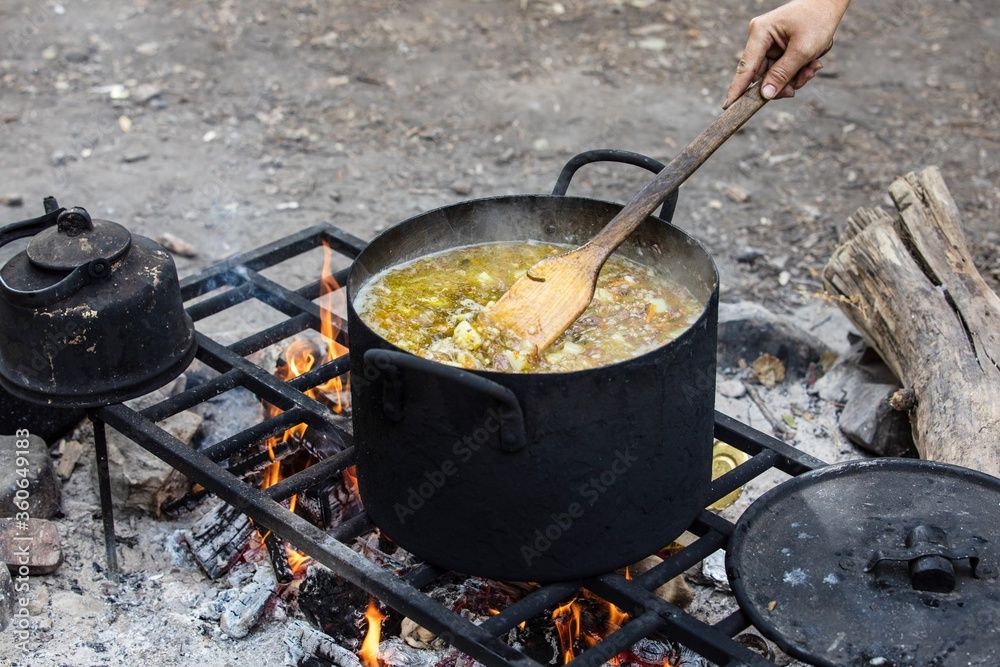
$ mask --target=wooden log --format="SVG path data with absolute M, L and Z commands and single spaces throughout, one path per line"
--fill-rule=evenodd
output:
M 897 210 L 891 213 L 879 208 L 859 210 L 849 221 L 842 242 L 823 271 L 826 288 L 840 303 L 842 309 L 906 387 L 912 388 L 916 402 L 910 413 L 915 443 L 922 458 L 962 465 L 1000 477 L 1000 297 L 990 289 L 976 269 L 960 228 L 959 212 L 939 171 L 933 167 L 897 179 L 888 190 Z

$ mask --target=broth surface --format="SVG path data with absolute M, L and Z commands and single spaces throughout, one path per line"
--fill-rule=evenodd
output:
M 651 269 L 626 258 L 612 256 L 602 269 L 593 301 L 577 321 L 541 355 L 526 341 L 510 339 L 477 317 L 479 312 L 500 298 L 530 267 L 545 258 L 571 250 L 571 246 L 537 242 L 505 242 L 465 246 L 430 255 L 387 269 L 372 278 L 359 294 L 354 305 L 362 319 L 381 336 L 406 351 L 428 359 L 465 368 L 513 372 L 562 372 L 588 369 L 632 358 L 668 343 L 696 321 L 704 307 L 686 288 L 657 274 Z

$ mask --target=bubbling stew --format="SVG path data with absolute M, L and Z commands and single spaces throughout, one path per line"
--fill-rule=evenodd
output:
M 485 322 L 478 314 L 501 297 L 530 267 L 545 258 L 568 251 L 573 247 L 539 242 L 499 242 L 460 247 L 426 256 L 387 269 L 372 278 L 360 292 L 354 305 L 362 319 L 379 335 L 402 349 L 431 360 L 466 368 L 511 372 L 567 372 L 593 368 L 633 358 L 672 341 L 697 320 L 704 307 L 686 288 L 630 259 L 612 255 L 600 273 L 593 301 L 577 321 L 541 355 L 529 342 L 513 338 Z

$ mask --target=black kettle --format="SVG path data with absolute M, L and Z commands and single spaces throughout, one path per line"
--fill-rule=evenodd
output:
M 45 215 L 0 228 L 0 247 L 22 237 L 33 236 L 26 249 L 9 260 L 0 270 L 0 385 L 12 394 L 30 402 L 61 407 L 96 407 L 120 402 L 155 390 L 184 371 L 194 356 L 196 344 L 192 320 L 184 310 L 176 268 L 170 255 L 153 240 L 133 234 L 115 222 L 93 219 L 83 208 L 61 209 L 53 197 L 45 198 Z

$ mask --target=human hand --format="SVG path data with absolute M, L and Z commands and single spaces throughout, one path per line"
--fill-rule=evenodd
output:
M 816 75 L 823 65 L 818 59 L 832 47 L 834 34 L 851 0 L 792 0 L 787 3 L 750 21 L 748 40 L 737 68 L 737 73 L 729 87 L 723 109 L 727 107 L 740 96 L 752 82 L 763 76 L 761 92 L 766 99 L 790 97 Z

